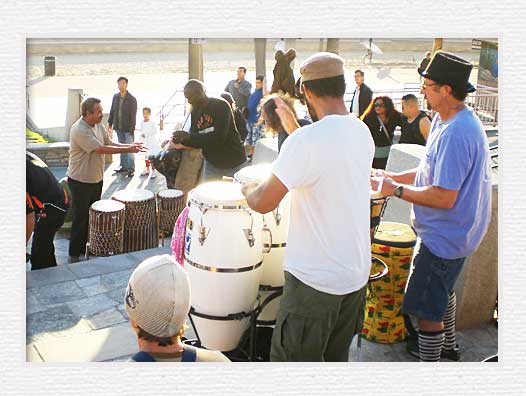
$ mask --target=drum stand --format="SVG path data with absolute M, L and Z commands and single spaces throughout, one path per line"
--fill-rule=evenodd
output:
M 269 290 L 275 290 L 275 292 L 270 295 L 253 310 L 249 312 L 241 312 L 224 316 L 215 316 L 196 312 L 192 306 L 188 316 L 189 317 L 192 327 L 196 335 L 196 339 L 183 341 L 186 343 L 195 347 L 202 347 L 200 338 L 194 322 L 192 318 L 192 315 L 212 320 L 240 320 L 250 316 L 250 322 L 248 336 L 248 341 L 249 347 L 248 353 L 242 346 L 245 336 L 245 335 L 241 338 L 240 345 L 233 350 L 225 353 L 230 359 L 235 362 L 260 361 L 256 355 L 256 349 L 257 341 L 256 332 L 258 323 L 257 318 L 266 306 L 272 301 L 282 295 L 283 290 L 280 286 L 279 291 L 274 288 Z M 265 324 L 271 322 L 259 322 Z

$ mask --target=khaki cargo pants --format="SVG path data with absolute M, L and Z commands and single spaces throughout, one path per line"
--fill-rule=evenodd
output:
M 305 285 L 290 273 L 285 272 L 285 282 L 283 294 L 272 339 L 270 357 L 270 361 L 309 361 L 328 361 L 347 362 L 349 357 L 349 349 L 353 336 L 360 333 L 364 317 L 366 286 L 355 292 L 345 295 L 334 295 L 322 292 Z

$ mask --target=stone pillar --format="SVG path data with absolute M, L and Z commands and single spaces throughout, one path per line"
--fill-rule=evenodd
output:
M 331 52 L 337 54 L 339 53 L 339 39 L 333 38 L 328 38 L 327 41 L 327 52 Z
M 319 42 L 318 52 L 322 52 L 326 51 L 325 40 L 326 39 L 321 38 Z
M 475 328 L 492 320 L 494 313 L 496 300 L 498 296 L 498 183 L 494 181 L 492 187 L 492 197 L 491 220 L 488 230 L 477 251 L 467 259 L 454 287 L 457 297 L 456 325 L 457 329 Z
M 263 38 L 255 38 L 254 41 L 255 54 L 256 68 L 256 76 L 261 75 L 266 76 L 266 46 L 267 40 Z
M 81 117 L 81 107 L 83 91 L 82 89 L 68 89 L 68 97 L 66 114 L 64 136 L 64 141 L 69 141 L 70 133 L 70 129 L 73 124 Z
M 189 75 L 189 79 L 197 79 L 204 82 L 203 61 L 203 54 L 202 45 L 198 39 L 189 39 L 188 64 Z
M 400 172 L 417 167 L 421 159 L 425 154 L 425 148 L 426 147 L 414 144 L 396 144 L 392 146 L 387 163 L 386 170 L 396 172 Z M 406 224 L 410 224 L 410 220 L 412 205 L 405 201 L 395 198 L 390 198 L 382 220 L 397 222 Z

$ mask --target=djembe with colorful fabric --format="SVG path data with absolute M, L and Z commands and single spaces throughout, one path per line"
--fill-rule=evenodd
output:
M 414 247 L 416 243 L 416 235 L 409 225 L 391 222 L 381 222 L 372 241 L 372 254 L 386 263 L 390 272 L 385 276 L 369 285 L 366 302 L 364 323 L 361 336 L 368 340 L 381 343 L 393 343 L 402 341 L 406 338 L 404 320 L 401 310 L 405 289 L 410 270 Z M 370 273 L 378 272 L 374 261 Z

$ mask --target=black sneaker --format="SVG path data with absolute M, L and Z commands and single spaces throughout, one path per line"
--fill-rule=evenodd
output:
M 133 178 L 134 174 L 134 172 L 135 171 L 131 170 L 127 173 L 126 177 L 131 178 Z
M 114 174 L 126 172 L 128 172 L 128 170 L 121 168 L 117 169 L 115 169 L 114 172 Z
M 409 354 L 418 359 L 420 359 L 418 344 L 418 338 L 408 337 L 406 345 L 406 349 Z M 453 361 L 460 361 L 460 356 L 459 347 L 457 343 L 452 350 L 448 350 L 442 349 L 441 354 L 441 358 Z

